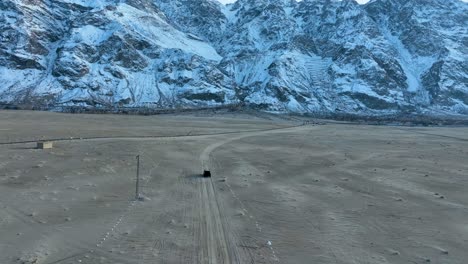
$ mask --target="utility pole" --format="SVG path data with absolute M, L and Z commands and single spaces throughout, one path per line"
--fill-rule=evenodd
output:
M 140 155 L 137 155 L 136 157 L 137 161 L 137 165 L 136 178 L 136 189 L 135 198 L 137 201 L 140 200 L 139 185 L 139 177 L 140 161 Z

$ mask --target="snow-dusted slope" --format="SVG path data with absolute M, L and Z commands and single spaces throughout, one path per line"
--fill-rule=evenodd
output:
M 218 105 L 241 102 L 268 110 L 302 112 L 340 112 L 364 114 L 382 114 L 407 112 L 450 113 L 468 113 L 468 4 L 457 0 L 374 0 L 365 5 L 358 5 L 354 0 L 240 0 L 225 7 L 215 0 L 102 0 L 98 1 L 78 0 L 50 0 L 38 1 L 5 0 L 0 3 L 0 100 L 9 102 L 28 101 L 48 101 L 57 104 L 147 105 L 162 108 L 184 106 Z
M 1 79 L 0 92 L 4 101 L 37 100 L 44 99 L 53 100 L 58 104 L 140 105 L 144 104 L 156 107 L 173 107 L 177 105 L 212 105 L 235 102 L 234 92 L 229 88 L 230 80 L 216 68 L 222 58 L 210 44 L 190 34 L 181 32 L 168 23 L 165 16 L 152 1 L 135 0 L 131 1 L 81 1 L 77 0 L 55 1 L 43 1 L 42 5 L 20 1 L 7 0 L 1 4 L 9 11 L 0 13 L 5 21 L 4 28 L 13 28 L 11 34 L 15 40 L 3 41 L 1 48 L 9 53 L 2 54 L 0 65 Z M 51 34 L 51 39 L 43 37 L 37 38 L 33 34 Z M 14 14 L 15 18 L 10 18 L 8 14 Z

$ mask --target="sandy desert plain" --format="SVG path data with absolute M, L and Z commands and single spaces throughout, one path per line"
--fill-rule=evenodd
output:
M 340 264 L 421 263 L 464 264 L 468 262 L 468 127 L 407 127 L 328 123 L 303 125 L 301 120 L 262 115 L 235 114 L 203 115 L 192 114 L 151 116 L 75 115 L 46 112 L 14 111 L 0 111 L 0 263 L 55 264 L 76 263 L 135 264 L 158 263 L 336 263 Z M 141 190 L 145 201 L 134 201 L 136 161 L 135 155 L 141 155 Z M 36 140 L 55 139 L 54 148 L 47 150 L 34 149 Z M 212 178 L 200 177 L 203 166 L 210 167 Z

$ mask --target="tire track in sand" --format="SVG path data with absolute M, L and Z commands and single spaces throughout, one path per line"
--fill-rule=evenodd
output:
M 224 227 L 221 213 L 217 202 L 212 183 L 210 179 L 203 179 L 199 182 L 200 194 L 200 226 L 200 231 L 201 229 L 199 240 L 201 247 L 201 253 L 199 263 L 207 263 L 211 264 L 220 263 L 229 264 L 234 256 L 232 256 L 232 251 L 229 244 Z
M 223 215 L 223 210 L 218 201 L 214 184 L 211 178 L 201 178 L 199 187 L 200 191 L 199 197 L 200 209 L 200 231 L 198 240 L 201 246 L 201 251 L 199 257 L 199 263 L 223 263 L 227 264 L 234 263 L 241 263 L 237 247 L 231 237 L 231 233 Z M 215 164 L 211 164 L 210 156 L 213 151 L 222 146 L 237 140 L 249 137 L 258 136 L 269 133 L 281 132 L 285 132 L 289 129 L 294 130 L 298 127 L 292 127 L 279 130 L 261 131 L 248 133 L 216 142 L 210 145 L 204 149 L 200 156 L 200 160 L 203 169 L 216 168 Z M 271 244 L 269 242 L 269 248 L 275 262 L 280 262 Z M 235 195 L 232 189 L 230 188 L 231 193 Z M 256 225 L 259 226 L 259 224 L 256 220 Z M 243 208 L 244 212 L 247 209 Z

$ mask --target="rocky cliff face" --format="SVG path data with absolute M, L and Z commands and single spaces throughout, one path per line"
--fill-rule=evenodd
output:
M 236 100 L 229 78 L 218 69 L 219 62 L 222 58 L 211 45 L 195 35 L 182 32 L 171 25 L 155 3 L 149 0 L 105 1 L 68 0 L 64 1 L 8 1 L 1 2 L 1 22 L 0 70 L 2 83 L 0 89 L 3 101 L 21 101 L 33 98 L 45 98 L 59 104 L 101 105 L 105 106 L 122 105 L 147 105 L 164 108 L 183 106 L 215 105 L 227 103 Z
M 0 100 L 5 102 L 34 100 L 48 100 L 56 104 L 148 106 L 162 108 L 208 106 L 231 104 L 241 102 L 268 110 L 287 112 L 340 112 L 370 115 L 409 112 L 448 113 L 468 113 L 468 4 L 455 0 L 375 0 L 363 6 L 351 0 L 338 1 L 334 0 L 240 0 L 226 7 L 213 0 L 129 0 L 125 1 L 49 0 L 4 0 L 0 4 Z

